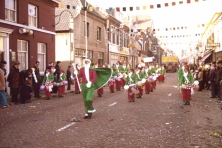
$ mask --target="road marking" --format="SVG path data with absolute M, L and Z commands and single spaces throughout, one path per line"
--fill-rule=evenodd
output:
M 112 106 L 118 103 L 116 102 L 113 103 L 108 106 Z
M 72 123 L 67 125 L 55 131 L 59 131 L 59 132 L 75 124 L 75 122 Z

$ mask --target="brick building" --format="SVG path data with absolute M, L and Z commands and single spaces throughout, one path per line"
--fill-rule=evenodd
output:
M 24 70 L 28 68 L 33 66 L 38 59 L 40 62 L 40 70 L 43 75 L 44 71 L 48 62 L 55 62 L 55 21 L 54 17 L 55 13 L 55 6 L 58 2 L 55 0 L 1 0 L 0 3 L 0 60 L 4 60 L 7 61 L 7 72 L 13 64 L 13 62 L 17 60 L 21 62 L 19 69 Z

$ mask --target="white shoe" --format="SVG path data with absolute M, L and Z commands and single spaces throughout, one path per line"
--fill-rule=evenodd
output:
M 88 113 L 92 113 L 96 112 L 95 108 L 94 110 L 88 110 Z

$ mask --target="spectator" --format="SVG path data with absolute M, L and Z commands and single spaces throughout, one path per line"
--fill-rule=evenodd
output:
M 221 85 L 220 87 L 220 83 L 222 76 L 222 60 L 220 60 L 217 62 L 218 68 L 216 74 L 216 79 L 217 91 L 217 95 L 219 98 L 220 101 L 222 98 L 222 92 L 220 88 L 222 87 Z
M 68 82 L 67 90 L 71 90 L 70 86 L 71 88 L 71 66 L 68 66 L 68 68 L 66 74 L 66 78 Z
M 7 62 L 3 60 L 2 62 L 1 60 L 2 65 L 3 65 L 1 69 L 2 69 L 4 73 L 5 82 L 6 84 L 7 75 L 7 71 L 5 67 L 7 63 Z M 7 92 L 7 88 L 5 86 L 5 92 Z
M 5 93 L 5 89 L 6 85 L 4 77 L 4 71 L 1 69 L 3 69 L 3 65 L 4 64 L 0 63 L 0 96 L 1 106 L 3 106 L 3 108 L 7 108 L 9 106 L 7 102 L 6 94 Z
M 39 66 L 40 62 L 38 61 L 36 61 L 36 63 L 33 68 L 34 70 L 32 73 L 32 78 L 33 76 L 32 82 L 34 93 L 34 97 L 37 98 L 41 98 L 40 93 L 39 95 L 40 92 L 41 78 L 39 70 Z
M 18 61 L 16 61 L 10 70 L 7 80 L 9 82 L 9 86 L 11 89 L 11 98 L 12 96 L 11 101 L 14 102 L 16 104 L 18 104 L 18 100 L 19 88 L 19 70 L 20 62 Z
M 215 98 L 216 96 L 216 90 L 215 92 L 216 88 L 215 83 L 216 78 L 215 67 L 211 67 L 210 70 L 209 81 L 208 82 L 211 86 L 211 97 L 209 98 Z
M 203 87 L 203 72 L 201 66 L 198 70 L 198 75 L 199 87 L 198 91 L 202 91 Z
M 32 90 L 32 86 L 31 82 L 32 82 L 28 77 L 23 84 L 22 84 L 20 92 L 20 96 L 21 104 L 30 103 L 31 102 Z

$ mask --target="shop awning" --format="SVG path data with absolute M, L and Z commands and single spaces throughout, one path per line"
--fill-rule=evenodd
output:
M 204 62 L 212 53 L 210 53 L 202 57 L 202 60 L 201 58 L 200 62 Z

